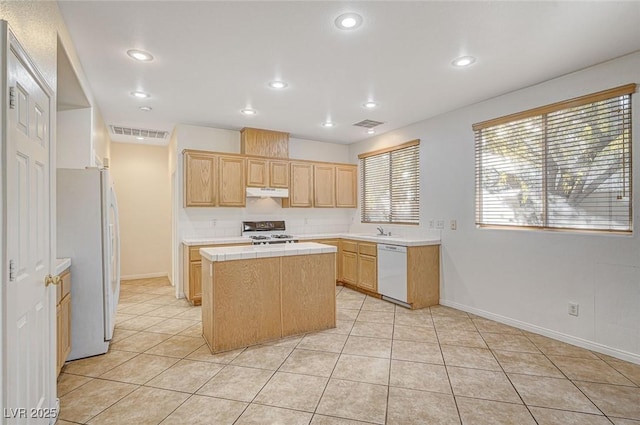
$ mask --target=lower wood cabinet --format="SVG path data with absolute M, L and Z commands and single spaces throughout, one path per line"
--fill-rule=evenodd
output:
M 66 269 L 60 276 L 61 280 L 57 287 L 57 304 L 56 308 L 57 328 L 57 357 L 56 355 L 57 374 L 59 374 L 71 350 L 71 297 L 70 293 L 71 285 L 71 276 L 70 269 Z
M 183 245 L 183 292 L 186 299 L 193 305 L 201 305 L 202 295 L 202 274 L 201 257 L 199 251 L 202 248 L 208 248 L 230 246 L 247 245 L 249 244 L 218 244 L 216 245 L 203 245 L 193 246 Z
M 428 246 L 413 246 L 407 248 L 407 301 L 413 310 L 439 304 L 440 271 L 440 245 L 430 245 Z M 355 289 L 359 289 L 363 292 L 376 294 L 378 290 L 377 283 L 378 272 L 377 267 L 377 244 L 369 242 L 361 242 L 352 240 L 340 239 L 338 281 Z

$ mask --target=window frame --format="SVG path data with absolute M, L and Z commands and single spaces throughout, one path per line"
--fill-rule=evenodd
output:
M 632 83 L 606 90 L 532 109 L 473 124 L 475 151 L 475 217 L 476 227 L 481 228 L 506 229 L 519 229 L 553 231 L 608 233 L 614 233 L 628 235 L 633 234 L 633 194 L 632 190 L 633 168 L 632 145 L 633 113 L 632 109 L 633 95 L 636 90 L 636 84 Z M 593 227 L 586 227 L 582 228 L 553 225 L 549 217 L 545 215 L 543 225 L 489 223 L 482 218 L 483 207 L 482 184 L 481 176 L 482 172 L 482 162 L 479 158 L 483 151 L 479 145 L 482 141 L 481 134 L 483 130 L 515 122 L 538 117 L 545 121 L 549 114 L 574 108 L 593 104 L 598 102 L 611 100 L 629 95 L 628 151 L 628 166 L 629 214 L 629 229 L 609 229 Z M 546 174 L 548 165 L 546 157 L 551 142 L 545 133 L 542 139 L 544 153 L 541 157 L 542 165 L 542 190 L 540 194 L 545 205 L 549 202 L 550 193 L 546 186 Z
M 358 155 L 359 162 L 360 192 L 360 217 L 361 223 L 366 224 L 411 225 L 420 225 L 420 219 L 420 139 L 416 139 L 399 145 L 364 153 Z M 411 148 L 415 148 L 417 153 L 417 159 L 415 169 L 415 175 L 411 176 L 416 180 L 414 191 L 415 190 L 416 196 L 414 200 L 415 216 L 415 221 L 393 221 L 393 214 L 389 214 L 389 220 L 386 221 L 372 220 L 365 221 L 366 206 L 367 204 L 365 197 L 365 170 L 364 161 L 368 158 L 389 154 L 389 160 L 390 164 L 393 157 L 393 153 Z M 389 193 L 389 211 L 393 212 L 393 196 Z M 390 175 L 388 180 L 391 193 L 392 191 L 393 183 Z

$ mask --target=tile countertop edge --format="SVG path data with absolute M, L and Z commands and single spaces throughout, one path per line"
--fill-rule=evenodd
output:
M 71 266 L 71 259 L 69 258 L 57 258 L 56 261 L 55 271 L 55 275 L 59 275 Z
M 202 257 L 213 262 L 217 262 L 244 259 L 250 259 L 270 257 L 278 257 L 294 255 L 310 255 L 328 253 L 337 253 L 336 247 L 315 243 L 302 243 L 294 244 L 264 245 L 238 246 L 210 248 L 202 248 L 199 250 Z
M 406 238 L 390 236 L 380 237 L 372 235 L 368 235 L 345 233 L 327 233 L 325 234 L 311 234 L 295 235 L 296 238 L 301 241 L 316 239 L 339 239 L 337 238 L 365 241 L 370 242 L 392 244 L 406 246 L 417 246 L 440 245 L 442 241 L 438 238 L 431 238 L 427 237 L 421 238 Z M 187 246 L 235 244 L 243 243 L 248 244 L 252 241 L 246 237 L 225 237 L 223 238 L 186 238 L 182 240 L 182 243 Z

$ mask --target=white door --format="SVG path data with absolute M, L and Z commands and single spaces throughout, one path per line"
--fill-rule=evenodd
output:
M 7 256 L 10 272 L 4 295 L 5 314 L 4 321 L 4 384 L 5 404 L 4 415 L 8 423 L 50 424 L 52 403 L 52 381 L 54 377 L 55 351 L 51 352 L 51 331 L 55 313 L 52 297 L 55 291 L 53 286 L 45 287 L 45 277 L 51 272 L 50 199 L 50 92 L 37 76 L 26 55 L 10 34 L 10 49 L 5 42 L 2 51 L 6 58 L 9 96 L 8 105 L 3 105 L 6 123 L 6 168 Z M 3 34 L 7 34 L 6 26 L 2 25 Z

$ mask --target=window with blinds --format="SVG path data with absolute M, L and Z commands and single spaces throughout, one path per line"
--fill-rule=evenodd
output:
M 512 226 L 532 228 L 632 232 L 631 153 L 631 94 L 635 92 L 635 84 L 628 85 L 473 125 L 475 136 L 476 174 L 476 224 L 480 226 Z
M 361 175 L 361 222 L 366 223 L 382 223 L 419 224 L 419 139 L 399 146 L 359 155 Z

